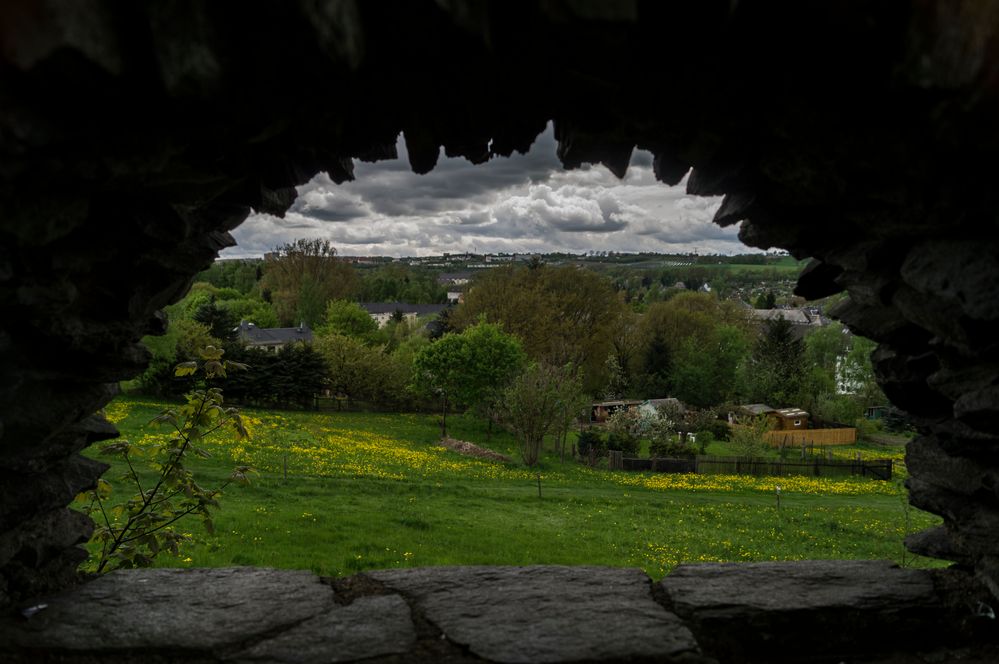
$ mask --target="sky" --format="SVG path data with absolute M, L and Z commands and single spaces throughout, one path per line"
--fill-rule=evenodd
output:
M 626 176 L 620 180 L 601 164 L 566 172 L 558 162 L 552 128 L 550 124 L 525 156 L 515 152 L 510 158 L 496 157 L 477 167 L 462 158 L 441 157 L 432 173 L 420 176 L 411 172 L 402 135 L 397 142 L 399 159 L 370 163 L 355 161 L 355 181 L 337 185 L 323 172 L 298 188 L 298 198 L 283 219 L 255 212 L 233 232 L 238 244 L 222 252 L 222 258 L 253 257 L 300 238 L 328 238 L 342 255 L 423 256 L 446 253 L 538 253 L 559 252 L 582 253 L 593 251 L 733 254 L 754 251 L 737 240 L 738 225 L 723 229 L 711 223 L 722 197 L 698 197 L 685 194 L 685 181 L 670 187 L 654 180 L 651 153 L 635 150 Z

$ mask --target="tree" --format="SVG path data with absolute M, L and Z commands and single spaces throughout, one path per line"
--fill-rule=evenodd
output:
M 228 378 L 226 391 L 228 398 L 242 403 L 267 406 L 312 408 L 315 395 L 322 391 L 328 370 L 323 359 L 310 344 L 294 343 L 282 347 L 277 353 L 257 348 L 245 349 L 237 345 L 230 345 L 228 352 L 232 358 L 250 366 L 253 370 L 232 375 Z
M 361 301 L 372 302 L 395 302 L 399 301 L 417 304 L 439 304 L 447 302 L 447 287 L 437 282 L 436 273 L 400 264 L 389 264 L 365 271 L 359 286 L 359 297 Z
M 144 392 L 156 395 L 181 395 L 188 387 L 187 383 L 175 378 L 173 368 L 178 363 L 198 359 L 200 350 L 208 346 L 221 347 L 221 341 L 213 337 L 206 326 L 190 319 L 181 318 L 169 322 L 166 334 L 159 336 L 145 336 L 142 341 L 150 350 L 152 355 L 149 366 L 139 379 L 139 385 Z
M 348 409 L 352 400 L 387 401 L 393 390 L 405 391 L 405 381 L 397 381 L 391 357 L 380 347 L 367 347 L 361 340 L 342 334 L 321 334 L 314 342 L 314 347 L 323 358 L 328 369 L 327 384 L 333 393 L 346 399 Z
M 802 401 L 799 405 L 818 417 L 835 421 L 845 421 L 838 418 L 842 415 L 838 406 L 830 408 L 831 400 L 837 400 L 836 377 L 837 367 L 849 347 L 850 335 L 845 332 L 842 325 L 834 323 L 810 332 L 805 338 L 805 364 L 807 368 L 802 387 Z
M 713 294 L 697 293 L 683 293 L 667 301 L 651 305 L 639 323 L 638 342 L 640 348 L 634 368 L 636 382 L 646 388 L 648 396 L 660 397 L 673 394 L 685 402 L 703 407 L 719 403 L 731 397 L 734 391 L 736 372 L 749 350 L 749 325 L 744 312 L 731 302 L 720 301 Z
M 203 440 L 222 429 L 231 427 L 238 439 L 249 438 L 237 409 L 223 406 L 222 390 L 209 386 L 213 379 L 226 377 L 227 372 L 248 368 L 242 364 L 222 359 L 223 351 L 212 345 L 200 350 L 200 360 L 181 363 L 175 369 L 176 376 L 188 376 L 203 370 L 205 383 L 188 394 L 183 405 L 163 411 L 153 422 L 167 424 L 173 431 L 140 452 L 142 456 L 152 457 L 150 464 L 155 471 L 151 480 L 143 479 L 133 466 L 133 458 L 140 456 L 139 446 L 122 439 L 102 446 L 102 453 L 123 458 L 128 469 L 123 479 L 138 491 L 130 499 L 114 507 L 108 505 L 113 487 L 105 480 L 99 479 L 95 488 L 87 494 L 91 501 L 84 513 L 101 516 L 91 540 L 101 547 L 92 571 L 99 573 L 114 569 L 150 566 L 161 550 L 177 554 L 182 537 L 172 526 L 179 520 L 193 514 L 200 516 L 207 531 L 213 533 L 211 510 L 220 507 L 217 498 L 232 481 L 246 482 L 249 466 L 237 466 L 229 479 L 216 489 L 204 489 L 184 463 L 189 453 L 206 458 L 212 455 L 201 447 Z
M 805 338 L 805 355 L 807 363 L 811 366 L 819 367 L 832 375 L 835 371 L 838 358 L 846 353 L 850 345 L 850 335 L 846 333 L 842 325 L 836 322 L 823 326 L 809 333 Z
M 232 288 L 243 294 L 249 294 L 260 278 L 260 259 L 228 260 L 216 260 L 209 268 L 196 276 L 196 281 L 207 282 L 219 288 Z
M 608 434 L 607 449 L 621 451 L 630 457 L 636 457 L 640 448 L 639 430 L 640 426 L 640 416 L 636 411 L 623 409 L 616 412 L 608 418 L 607 423 Z
M 490 322 L 498 323 L 521 340 L 527 355 L 536 361 L 555 366 L 570 364 L 583 368 L 584 388 L 591 393 L 598 393 L 606 382 L 606 361 L 626 309 L 621 296 L 614 289 L 611 281 L 594 272 L 576 267 L 553 267 L 539 263 L 534 269 L 506 266 L 490 270 L 479 276 L 451 317 L 451 324 L 460 330 L 476 323 L 482 315 Z
M 613 351 L 608 355 L 605 365 L 605 369 L 607 377 L 607 381 L 603 396 L 608 400 L 621 399 L 627 391 L 628 385 L 627 376 L 617 354 Z
M 336 258 L 336 250 L 327 239 L 300 239 L 277 248 L 275 256 L 265 261 L 261 287 L 268 292 L 281 324 L 289 326 L 304 322 L 313 327 L 319 326 L 326 309 L 326 303 L 331 300 L 345 299 L 356 290 L 357 278 L 351 265 Z
M 664 397 L 671 392 L 671 372 L 672 366 L 671 351 L 662 331 L 655 331 L 643 350 L 638 368 L 638 373 L 641 387 L 645 395 L 653 398 Z
M 520 444 L 522 459 L 527 466 L 533 466 L 537 464 L 545 435 L 562 433 L 563 437 L 560 449 L 564 460 L 564 432 L 579 411 L 578 406 L 583 403 L 579 371 L 568 365 L 558 367 L 533 362 L 526 370 L 514 378 L 502 395 L 501 404 L 502 418 L 507 427 L 515 436 Z
M 473 406 L 505 386 L 524 364 L 524 355 L 520 342 L 497 325 L 481 322 L 457 334 L 448 334 L 418 351 L 414 359 L 413 385 L 419 390 L 440 397 L 442 410 L 441 429 L 442 438 L 447 436 L 446 418 L 449 407 L 454 404 Z
M 673 374 L 673 395 L 685 403 L 701 408 L 719 404 L 731 399 L 734 393 L 738 368 L 749 349 L 749 344 L 743 331 L 735 326 L 721 324 L 713 328 L 702 337 L 687 337 L 680 344 L 675 356 L 675 366 Z
M 272 328 L 279 327 L 280 323 L 272 305 L 262 300 L 251 298 L 240 298 L 242 299 L 229 300 L 224 303 L 227 310 L 231 313 L 234 320 L 238 322 L 243 320 L 254 323 L 259 328 Z
M 751 458 L 759 456 L 767 445 L 763 438 L 765 433 L 771 429 L 766 415 L 760 415 L 748 422 L 734 426 L 731 431 L 731 442 L 741 456 Z
M 800 398 L 805 376 L 805 350 L 803 341 L 796 337 L 791 323 L 781 317 L 764 322 L 763 332 L 758 340 L 746 365 L 744 377 L 749 399 L 755 402 L 762 402 L 778 408 L 795 405 Z
M 378 330 L 378 323 L 358 304 L 347 300 L 339 299 L 327 303 L 323 329 L 331 333 L 362 339 L 368 338 Z
M 854 336 L 849 352 L 842 359 L 839 366 L 838 382 L 848 387 L 860 403 L 861 412 L 871 406 L 885 403 L 886 399 L 876 380 L 871 360 L 871 355 L 876 347 L 876 342 L 861 336 Z
M 754 304 L 754 308 L 759 309 L 774 309 L 776 305 L 776 298 L 775 293 L 771 290 L 769 290 L 765 293 L 760 293 L 757 297 Z
M 213 337 L 223 341 L 228 341 L 235 338 L 234 329 L 239 322 L 227 307 L 219 305 L 216 301 L 215 297 L 211 297 L 208 301 L 201 303 L 193 313 L 192 319 L 206 326 Z

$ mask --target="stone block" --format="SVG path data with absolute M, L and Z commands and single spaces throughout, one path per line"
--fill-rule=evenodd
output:
M 562 662 L 611 660 L 624 661 L 647 659 L 662 662 L 704 662 L 691 631 L 674 615 L 653 601 L 649 578 L 639 570 L 588 567 L 530 566 L 526 567 L 448 567 L 370 572 L 366 574 L 409 599 L 415 610 L 443 631 L 443 636 L 478 656 L 494 662 Z
M 860 654 L 913 650 L 929 640 L 945 637 L 941 622 L 944 612 L 929 571 L 900 568 L 888 561 L 820 561 L 702 564 L 680 566 L 660 583 L 675 613 L 687 621 L 705 652 L 726 662 L 831 661 L 849 660 Z M 934 624 L 934 630 L 926 630 L 926 624 Z

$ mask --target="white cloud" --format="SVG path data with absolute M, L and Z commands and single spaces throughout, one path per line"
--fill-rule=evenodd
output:
M 398 141 L 399 159 L 372 164 L 355 162 L 356 181 L 337 186 L 322 172 L 298 189 L 299 196 L 284 220 L 265 214 L 254 214 L 233 232 L 239 244 L 223 253 L 230 257 L 259 255 L 300 237 L 325 237 L 347 255 L 426 255 L 447 252 L 535 252 L 592 250 L 727 253 L 751 251 L 737 240 L 738 226 L 723 229 L 711 223 L 721 198 L 687 196 L 684 182 L 672 187 L 655 182 L 649 154 L 636 152 L 626 177 L 620 180 L 600 165 L 564 172 L 555 158 L 555 143 L 549 126 L 526 156 L 517 154 L 475 166 L 462 159 L 441 158 L 434 172 L 421 176 L 410 172 L 404 142 Z

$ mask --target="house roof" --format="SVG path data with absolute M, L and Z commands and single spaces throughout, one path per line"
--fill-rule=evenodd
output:
M 815 315 L 802 308 L 795 308 L 791 309 L 753 309 L 753 317 L 759 320 L 775 320 L 782 317 L 787 321 L 795 325 L 813 325 L 818 326 L 824 324 L 821 316 Z
M 809 413 L 801 409 L 791 407 L 793 408 L 783 408 L 775 411 L 777 415 L 786 418 L 799 418 L 808 417 Z
M 679 399 L 671 397 L 666 398 L 650 399 L 643 402 L 642 405 L 649 405 L 656 408 L 660 406 L 675 406 L 684 411 L 684 407 L 682 403 Z
M 602 407 L 625 406 L 632 406 L 641 404 L 642 402 L 635 400 L 609 400 L 611 401 L 593 402 L 592 407 Z
M 765 404 L 758 403 L 756 404 L 745 404 L 740 406 L 741 409 L 755 415 L 757 415 L 774 412 L 777 410 Z
M 402 314 L 413 313 L 418 316 L 423 315 L 440 313 L 449 306 L 445 304 L 414 304 L 399 302 L 392 303 L 360 303 L 361 307 L 370 314 L 392 314 L 399 310 Z
M 312 330 L 303 323 L 299 327 L 283 328 L 260 328 L 247 321 L 241 321 L 240 325 L 236 330 L 241 340 L 251 345 L 282 345 L 298 341 L 311 342 L 313 338 Z

